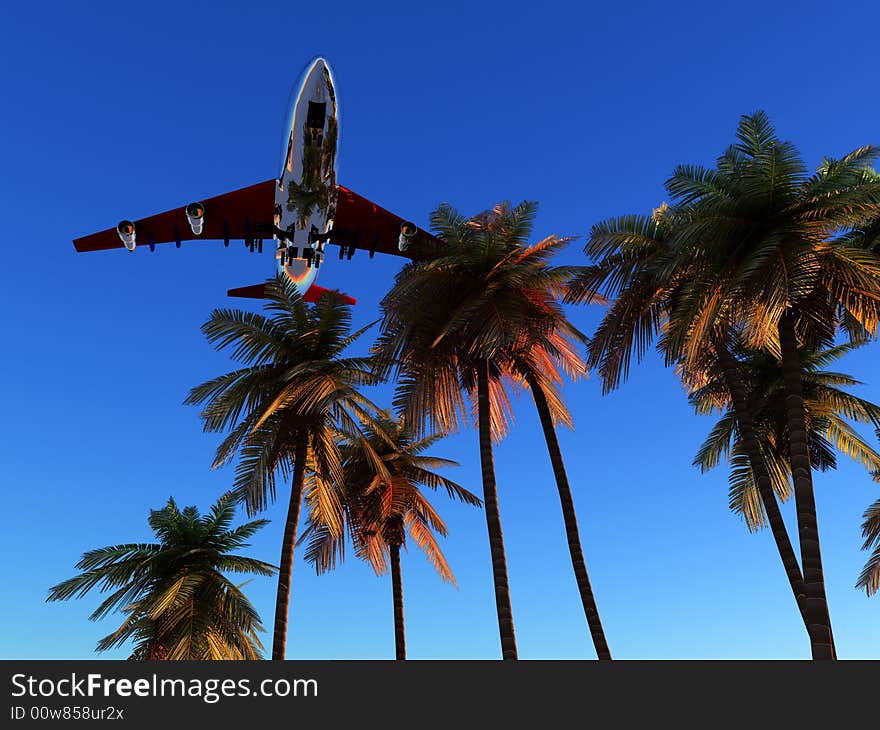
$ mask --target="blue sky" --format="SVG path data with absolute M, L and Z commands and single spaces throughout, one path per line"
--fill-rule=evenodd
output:
M 879 142 L 875 29 L 880 11 L 874 3 L 764 3 L 711 7 L 704 3 L 492 4 L 282 3 L 43 3 L 5 8 L 0 80 L 3 97 L 0 202 L 5 228 L 2 266 L 4 417 L 0 426 L 4 503 L 0 518 L 3 590 L 0 599 L 0 658 L 86 658 L 113 623 L 86 621 L 99 596 L 65 604 L 44 604 L 47 587 L 67 577 L 84 549 L 150 538 L 146 514 L 168 498 L 205 509 L 231 483 L 231 470 L 208 471 L 217 437 L 202 434 L 196 410 L 180 405 L 190 387 L 230 367 L 226 356 L 212 351 L 198 330 L 213 307 L 226 305 L 225 289 L 258 282 L 271 273 L 273 260 L 217 243 L 75 255 L 71 238 L 272 177 L 289 87 L 311 56 L 324 54 L 335 69 L 342 117 L 339 182 L 422 225 L 441 200 L 473 214 L 503 199 L 541 201 L 535 234 L 585 235 L 593 223 L 616 214 L 649 211 L 663 200 L 663 181 L 678 162 L 709 163 L 730 142 L 739 115 L 762 107 L 811 164 L 869 142 Z M 693 416 L 678 382 L 652 353 L 622 390 L 603 398 L 596 379 L 567 388 L 577 430 L 561 433 L 591 577 L 612 652 L 618 658 L 807 658 L 808 643 L 768 531 L 751 535 L 727 507 L 725 470 L 701 476 L 690 461 L 713 421 Z M 495 454 L 519 654 L 525 658 L 593 658 L 567 553 L 558 499 L 533 406 L 520 397 L 515 430 Z M 460 589 L 441 583 L 414 547 L 403 558 L 408 648 L 411 658 L 494 658 L 500 656 L 484 516 L 439 497 L 434 502 L 451 526 L 445 548 Z M 390 580 L 353 561 L 321 578 L 299 559 L 294 569 L 289 658 L 392 658 L 393 648 Z M 880 657 L 880 602 L 852 588 L 865 556 L 859 550 L 860 515 L 878 493 L 860 467 L 844 462 L 838 471 L 815 477 L 828 592 L 839 654 L 851 658 Z M 357 296 L 356 325 L 371 321 L 400 261 L 358 257 L 322 268 L 321 282 Z M 442 442 L 435 451 L 462 462 L 453 475 L 471 490 L 480 491 L 476 434 L 470 431 Z M 874 345 L 848 357 L 845 368 L 868 383 L 858 394 L 880 402 L 880 347 Z M 277 504 L 250 554 L 276 563 L 285 506 Z M 273 617 L 274 583 L 258 578 L 246 589 L 269 626 Z M 570 314 L 589 333 L 601 310 L 580 308 Z M 583 262 L 580 244 L 573 244 L 561 260 Z

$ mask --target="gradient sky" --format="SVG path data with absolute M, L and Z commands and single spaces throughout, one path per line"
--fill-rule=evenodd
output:
M 340 183 L 421 224 L 441 200 L 473 214 L 503 199 L 541 202 L 535 234 L 585 235 L 593 223 L 615 214 L 649 211 L 664 199 L 662 183 L 678 162 L 711 163 L 731 140 L 739 115 L 762 107 L 811 164 L 879 139 L 875 3 L 762 2 L 707 3 L 489 4 L 279 3 L 44 3 L 4 7 L 0 67 L 2 112 L 0 207 L 5 226 L 0 286 L 3 298 L 3 376 L 0 640 L 1 658 L 86 658 L 116 623 L 86 621 L 100 596 L 63 604 L 44 604 L 47 588 L 70 575 L 82 551 L 107 544 L 148 540 L 147 513 L 169 497 L 205 509 L 231 482 L 232 470 L 208 471 L 217 437 L 202 434 L 196 409 L 180 405 L 189 388 L 231 366 L 205 342 L 198 328 L 214 306 L 226 306 L 225 289 L 259 282 L 272 273 L 272 258 L 211 242 L 77 256 L 71 238 L 270 178 L 275 173 L 288 89 L 312 55 L 324 54 L 335 70 L 341 109 Z M 690 461 L 713 420 L 693 416 L 679 384 L 652 353 L 622 390 L 603 398 L 596 379 L 567 388 L 577 431 L 561 433 L 589 569 L 611 650 L 619 658 L 805 658 L 809 644 L 768 531 L 752 535 L 727 508 L 726 469 L 702 476 Z M 556 491 L 534 408 L 525 396 L 516 401 L 517 426 L 495 455 L 518 645 L 522 658 L 594 658 L 568 557 Z M 438 496 L 434 502 L 451 527 L 444 545 L 460 589 L 441 583 L 414 547 L 403 557 L 408 649 L 411 658 L 497 658 L 500 654 L 483 513 Z M 289 658 L 393 658 L 391 582 L 354 561 L 320 578 L 299 558 L 294 569 Z M 858 466 L 843 462 L 839 471 L 815 476 L 828 591 L 839 655 L 848 658 L 880 656 L 880 601 L 852 588 L 866 556 L 860 552 L 859 519 L 879 491 Z M 401 261 L 359 254 L 348 264 L 331 257 L 318 282 L 356 295 L 355 324 L 372 321 Z M 437 453 L 462 462 L 452 476 L 480 492 L 476 433 L 469 430 L 436 446 Z M 868 382 L 858 394 L 880 402 L 880 346 L 850 355 L 842 368 Z M 249 554 L 277 563 L 285 505 L 276 503 Z M 246 590 L 270 627 L 274 608 L 274 583 L 258 578 Z M 577 325 L 592 332 L 602 311 L 582 308 L 570 312 Z M 585 261 L 578 242 L 560 260 Z M 387 386 L 375 396 L 389 403 Z

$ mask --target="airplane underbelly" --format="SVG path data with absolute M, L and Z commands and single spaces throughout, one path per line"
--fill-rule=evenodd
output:
M 284 132 L 284 152 L 275 193 L 275 225 L 284 233 L 284 237 L 276 236 L 278 269 L 294 282 L 303 295 L 316 279 L 319 267 L 324 263 L 323 249 L 328 233 L 332 228 L 336 210 L 336 156 L 338 140 L 338 111 L 334 86 L 330 71 L 323 59 L 318 58 L 311 63 L 292 92 L 290 106 Z

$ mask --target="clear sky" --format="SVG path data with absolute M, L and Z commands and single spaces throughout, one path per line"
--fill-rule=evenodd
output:
M 739 115 L 765 108 L 783 136 L 797 143 L 810 164 L 880 138 L 876 38 L 880 9 L 875 3 L 745 2 L 734 5 L 698 3 L 403 3 L 56 3 L 16 4 L 3 9 L 0 211 L 5 225 L 0 282 L 3 305 L 3 374 L 0 647 L 1 658 L 85 658 L 115 623 L 86 621 L 99 596 L 65 604 L 44 604 L 48 587 L 72 574 L 75 561 L 89 547 L 150 539 L 146 515 L 169 497 L 204 509 L 231 483 L 232 470 L 208 471 L 217 437 L 202 434 L 196 409 L 180 405 L 190 387 L 230 367 L 198 331 L 212 307 L 228 305 L 225 289 L 259 282 L 272 273 L 272 257 L 211 243 L 76 255 L 71 238 L 267 179 L 275 174 L 288 89 L 312 55 L 324 54 L 334 68 L 341 107 L 340 183 L 421 224 L 441 200 L 474 214 L 503 199 L 541 202 L 535 234 L 585 235 L 592 224 L 611 215 L 649 211 L 664 199 L 662 183 L 678 162 L 711 163 L 731 140 Z M 567 388 L 577 430 L 560 434 L 579 517 L 587 563 L 612 652 L 619 658 L 808 657 L 809 645 L 768 531 L 752 535 L 727 508 L 725 469 L 702 477 L 690 461 L 713 420 L 694 416 L 677 381 L 652 353 L 622 390 L 603 398 L 596 379 Z M 569 562 L 556 490 L 533 406 L 522 396 L 516 403 L 517 426 L 495 455 L 518 645 L 523 659 L 594 657 Z M 403 558 L 408 648 L 411 658 L 499 658 L 500 652 L 483 513 L 439 497 L 434 502 L 451 527 L 445 548 L 460 589 L 441 583 L 414 547 Z M 320 578 L 299 558 L 294 569 L 289 658 L 393 658 L 391 582 L 354 561 Z M 841 657 L 880 657 L 880 602 L 852 588 L 865 557 L 860 551 L 859 517 L 879 491 L 859 467 L 843 462 L 838 472 L 815 476 L 829 600 Z M 356 325 L 373 320 L 400 261 L 358 255 L 348 264 L 331 258 L 318 281 L 357 296 Z M 454 477 L 479 493 L 477 434 L 469 430 L 436 446 L 436 452 L 462 462 Z M 880 345 L 850 355 L 843 368 L 868 382 L 858 394 L 880 402 Z M 277 503 L 250 554 L 277 563 L 284 507 Z M 260 578 L 246 588 L 269 627 L 274 613 L 274 583 Z M 570 313 L 581 329 L 592 332 L 602 311 L 579 308 Z M 579 242 L 561 260 L 584 262 Z M 390 403 L 390 387 L 375 396 Z

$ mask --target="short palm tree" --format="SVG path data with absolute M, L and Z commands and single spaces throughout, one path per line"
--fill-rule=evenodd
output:
M 822 571 L 803 394 L 800 350 L 829 347 L 841 328 L 854 342 L 876 336 L 880 310 L 880 257 L 870 248 L 872 225 L 880 216 L 880 180 L 868 165 L 879 153 L 874 147 L 862 147 L 839 160 L 826 159 L 811 176 L 792 144 L 779 140 L 766 115 L 760 112 L 741 118 L 735 143 L 719 158 L 715 167 L 679 166 L 666 184 L 673 204 L 659 208 L 653 216 L 628 216 L 594 226 L 588 250 L 597 262 L 573 288 L 573 296 L 605 283 L 606 293 L 618 298 L 592 340 L 590 364 L 597 363 L 611 388 L 624 376 L 634 347 L 641 354 L 659 329 L 664 332 L 661 346 L 668 363 L 677 363 L 693 375 L 709 358 L 732 372 L 725 361 L 734 334 L 754 349 L 767 349 L 779 355 L 785 377 L 787 418 L 790 437 L 789 459 L 797 511 L 803 573 L 803 604 L 807 612 L 813 657 L 834 658 L 833 640 Z M 759 487 L 766 508 L 773 492 L 755 456 L 753 429 L 735 377 L 728 384 Z M 794 591 L 798 591 L 782 536 L 773 530 Z
M 812 468 L 824 471 L 836 466 L 835 449 L 861 463 L 876 481 L 880 481 L 880 454 L 851 427 L 847 420 L 874 426 L 880 438 L 880 406 L 852 395 L 840 388 L 861 383 L 847 374 L 822 370 L 859 345 L 846 343 L 818 352 L 802 352 L 803 390 L 808 422 Z M 755 417 L 762 455 L 776 495 L 783 501 L 791 496 L 791 482 L 786 429 L 785 392 L 779 360 L 764 351 L 741 351 L 738 359 L 751 387 L 749 406 Z M 766 525 L 766 516 L 758 499 L 754 475 L 745 456 L 742 435 L 737 431 L 732 410 L 728 410 L 713 428 L 709 437 L 701 447 L 694 461 L 704 471 L 713 468 L 725 458 L 730 462 L 730 507 L 743 517 L 750 532 L 760 529 Z M 873 551 L 856 584 L 871 596 L 880 586 L 880 500 L 865 511 L 862 531 L 865 542 L 862 549 Z M 700 413 L 708 413 L 730 403 L 723 380 L 716 379 L 690 394 L 691 401 Z
M 801 351 L 803 378 L 802 387 L 807 413 L 812 467 L 821 471 L 836 468 L 836 450 L 859 462 L 872 474 L 880 470 L 880 454 L 855 431 L 849 421 L 880 427 L 880 406 L 853 395 L 841 388 L 860 384 L 857 380 L 846 374 L 824 369 L 856 347 L 847 343 L 816 352 Z M 737 360 L 750 386 L 748 397 L 750 410 L 754 417 L 762 458 L 772 479 L 774 491 L 781 501 L 788 499 L 792 494 L 784 383 L 780 361 L 765 351 L 738 348 Z M 742 435 L 737 429 L 723 377 L 719 375 L 691 393 L 690 399 L 699 414 L 720 410 L 723 414 L 698 452 L 694 462 L 704 472 L 727 460 L 730 464 L 730 505 L 732 510 L 741 515 L 751 532 L 766 526 L 766 516 L 759 500 L 753 472 L 745 455 Z
M 552 301 L 575 272 L 574 267 L 551 266 L 548 261 L 568 240 L 552 236 L 529 247 L 528 242 L 537 208 L 533 202 L 514 207 L 504 204 L 469 220 L 445 204 L 431 215 L 432 228 L 444 244 L 432 259 L 408 264 L 399 274 L 393 288 L 383 301 L 382 333 L 374 350 L 380 363 L 397 374 L 399 385 L 394 402 L 418 436 L 425 423 L 442 433 L 458 429 L 469 411 L 464 394 L 470 397 L 478 428 L 487 524 L 503 658 L 515 659 L 517 655 L 491 442 L 502 437 L 509 426 L 509 387 L 525 380 L 542 386 L 534 391 L 540 412 L 542 395 L 549 394 L 554 407 L 561 403 L 549 385 L 553 379 L 534 366 L 544 354 L 552 362 L 559 352 L 559 314 Z M 531 361 L 525 354 L 536 353 Z
M 274 628 L 272 658 L 279 661 L 285 657 L 292 567 L 305 478 L 310 469 L 326 477 L 309 481 L 315 490 L 306 496 L 314 516 L 338 534 L 342 529 L 342 514 L 333 493 L 322 486 L 341 477 L 341 462 L 336 444 L 339 432 L 357 436 L 361 419 L 368 419 L 372 403 L 357 389 L 376 382 L 368 359 L 343 356 L 345 349 L 367 329 L 350 334 L 351 311 L 334 292 L 325 293 L 314 306 L 304 303 L 293 282 L 282 276 L 266 283 L 267 315 L 233 309 L 216 309 L 202 328 L 209 341 L 219 349 L 232 347 L 232 356 L 244 366 L 193 388 L 186 403 L 204 405 L 201 413 L 206 432 L 230 431 L 217 450 L 214 467 L 225 464 L 238 454 L 234 490 L 251 515 L 263 510 L 275 499 L 275 474 L 292 479 L 281 553 Z
M 131 659 L 204 660 L 261 659 L 262 645 L 258 636 L 263 629 L 257 612 L 238 586 L 232 583 L 223 573 L 239 573 L 268 576 L 276 571 L 275 566 L 232 552 L 248 545 L 248 539 L 267 522 L 256 519 L 233 529 L 234 501 L 228 493 L 219 499 L 208 514 L 201 516 L 194 505 L 180 511 L 172 498 L 163 509 L 150 511 L 149 523 L 159 542 L 114 545 L 85 552 L 76 566 L 82 573 L 51 588 L 47 601 L 56 601 L 82 597 L 97 586 L 101 592 L 113 591 L 89 617 L 96 621 L 116 610 L 128 614 L 121 626 L 98 643 L 97 650 L 102 651 L 118 647 L 130 640 L 135 643 Z
M 868 596 L 874 595 L 880 588 L 880 500 L 876 500 L 865 512 L 863 516 L 862 533 L 864 540 L 863 549 L 872 551 L 859 577 L 856 587 L 864 589 Z M 875 480 L 880 481 L 880 470 L 875 475 Z
M 422 486 L 435 491 L 442 488 L 450 497 L 471 505 L 480 506 L 480 499 L 457 483 L 437 473 L 435 469 L 458 465 L 452 461 L 423 453 L 440 439 L 440 435 L 430 435 L 417 440 L 413 439 L 402 418 L 393 418 L 389 412 L 381 412 L 377 418 L 363 426 L 365 438 L 386 468 L 383 472 L 377 471 L 372 454 L 365 453 L 359 440 L 345 439 L 341 445 L 345 481 L 337 487 L 346 517 L 348 532 L 356 554 L 371 564 L 378 575 L 384 573 L 390 561 L 394 617 L 396 659 L 406 659 L 403 592 L 400 551 L 406 544 L 406 533 L 425 554 L 443 580 L 455 583 L 454 577 L 434 534 L 447 535 L 446 525 L 422 492 Z M 306 557 L 315 565 L 319 573 L 332 569 L 344 553 L 344 537 L 313 521 L 301 539 L 310 539 Z

